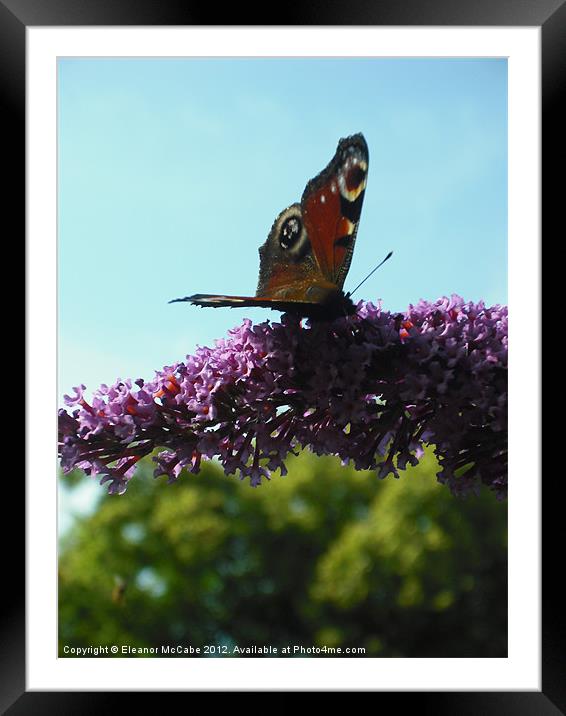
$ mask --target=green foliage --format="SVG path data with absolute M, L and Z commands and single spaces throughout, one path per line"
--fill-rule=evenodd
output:
M 366 656 L 445 657 L 506 656 L 507 571 L 506 562 L 506 506 L 486 492 L 478 498 L 456 499 L 434 477 L 438 467 L 431 453 L 397 480 L 378 481 L 374 475 L 342 467 L 337 460 L 304 453 L 289 463 L 289 475 L 255 489 L 223 474 L 215 464 L 205 464 L 199 475 L 187 474 L 172 486 L 151 477 L 151 461 L 142 468 L 123 497 L 105 496 L 94 515 L 79 520 L 62 542 L 59 566 L 60 644 L 76 647 L 103 644 L 146 646 L 176 645 L 287 646 L 366 647 Z

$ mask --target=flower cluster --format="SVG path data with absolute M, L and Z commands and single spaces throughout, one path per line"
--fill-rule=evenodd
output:
M 507 491 L 507 307 L 465 302 L 455 295 L 432 302 L 421 301 L 403 313 L 390 313 L 371 303 L 359 302 L 356 314 L 329 322 L 305 322 L 286 314 L 279 323 L 253 324 L 247 319 L 212 348 L 202 347 L 184 361 L 164 368 L 150 382 L 123 380 L 111 386 L 102 385 L 88 402 L 82 385 L 64 399 L 75 410 L 59 412 L 60 456 L 64 472 L 79 468 L 109 483 L 109 492 L 124 493 L 138 460 L 158 448 L 155 473 L 176 481 L 183 468 L 197 473 L 203 459 L 218 458 L 227 475 L 238 472 L 255 487 L 276 470 L 286 473 L 284 461 L 288 453 L 306 447 L 318 454 L 333 454 L 357 469 L 373 469 L 381 479 L 419 461 L 425 444 L 433 444 L 441 469 L 437 478 L 456 494 L 467 494 L 485 484 L 503 498 Z

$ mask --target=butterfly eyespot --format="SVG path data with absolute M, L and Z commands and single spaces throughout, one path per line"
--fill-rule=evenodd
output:
M 283 249 L 289 249 L 294 247 L 301 236 L 302 228 L 302 224 L 299 218 L 294 216 L 287 219 L 282 226 L 279 237 L 279 243 Z
M 366 172 L 360 166 L 356 165 L 351 169 L 346 178 L 346 182 L 348 189 L 353 190 L 360 186 L 365 178 Z

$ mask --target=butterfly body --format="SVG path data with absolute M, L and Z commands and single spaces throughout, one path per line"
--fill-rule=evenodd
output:
M 355 309 L 349 295 L 343 292 L 342 287 L 351 262 L 366 185 L 369 156 L 366 141 L 360 133 L 339 141 L 334 157 L 321 172 L 307 183 L 300 202 L 292 204 L 280 213 L 275 220 L 265 243 L 259 248 L 260 270 L 256 296 L 232 296 L 213 294 L 197 294 L 174 301 L 188 301 L 195 305 L 214 307 L 227 306 L 231 307 L 260 306 L 308 317 L 328 320 L 340 315 L 351 315 Z

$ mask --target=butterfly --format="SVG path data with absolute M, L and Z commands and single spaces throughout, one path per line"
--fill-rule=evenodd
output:
M 252 297 L 208 294 L 198 294 L 176 299 L 170 302 L 186 302 L 205 307 L 265 307 L 306 317 L 328 320 L 341 315 L 350 315 L 356 311 L 349 293 L 344 293 L 342 289 L 352 258 L 366 186 L 369 158 L 367 144 L 362 133 L 340 139 L 334 155 L 326 167 L 306 185 L 301 200 L 284 209 L 275 219 L 265 243 L 259 248 L 260 266 L 256 295 Z

